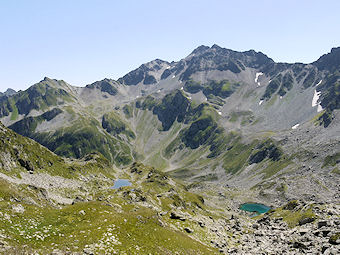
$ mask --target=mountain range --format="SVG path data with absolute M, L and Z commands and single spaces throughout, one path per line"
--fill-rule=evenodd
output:
M 221 217 L 217 212 L 224 206 L 235 212 L 240 204 L 250 201 L 269 204 L 276 209 L 290 201 L 297 200 L 332 205 L 339 202 L 340 136 L 340 48 L 335 48 L 312 63 L 277 63 L 263 53 L 252 50 L 239 52 L 213 45 L 199 47 L 186 57 L 176 62 L 169 62 L 157 59 L 142 65 L 117 80 L 106 79 L 81 87 L 71 85 L 62 80 L 51 79 L 46 77 L 26 90 L 17 92 L 10 89 L 0 95 L 0 120 L 8 129 L 2 126 L 4 142 L 6 134 L 16 135 L 13 131 L 36 141 L 34 153 L 25 145 L 7 143 L 8 149 L 2 151 L 0 166 L 3 175 L 23 175 L 26 183 L 34 186 L 27 176 L 39 174 L 55 175 L 72 179 L 79 172 L 83 176 L 92 176 L 90 186 L 86 191 L 78 192 L 80 197 L 88 196 L 98 183 L 109 183 L 111 179 L 124 176 L 141 184 L 141 193 L 134 191 L 133 199 L 143 199 L 149 183 L 157 183 L 147 200 L 155 211 L 168 210 L 164 204 L 158 206 L 155 198 L 158 188 L 165 192 L 172 184 L 175 193 L 165 195 L 185 211 L 194 211 L 200 218 L 209 216 L 199 210 L 214 212 L 212 217 Z M 63 192 L 42 191 L 44 198 L 56 205 L 77 198 Z M 209 254 L 209 243 L 197 235 L 193 240 L 204 243 L 208 249 L 200 252 Z M 223 251 L 229 251 L 219 241 L 216 247 Z M 160 179 L 149 181 L 153 173 Z M 134 174 L 142 168 L 140 178 Z M 173 212 L 171 218 L 182 218 Z M 26 144 L 33 144 L 33 140 L 24 140 Z M 162 185 L 162 178 L 171 182 Z M 185 231 L 187 235 L 192 229 L 191 225 Z M 195 197 L 204 194 L 210 198 Z M 124 199 L 132 194 L 123 193 Z M 201 209 L 207 205 L 214 209 Z M 228 201 L 217 202 L 222 198 Z M 194 244 L 188 239 L 189 246 Z

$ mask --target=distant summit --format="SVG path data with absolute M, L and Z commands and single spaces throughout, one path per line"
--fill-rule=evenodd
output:
M 340 47 L 335 47 L 337 48 L 332 48 L 330 53 L 326 54 L 322 56 L 315 62 L 313 63 L 321 70 L 325 70 L 332 71 L 339 70 L 340 66 Z
M 13 95 L 17 93 L 16 91 L 10 88 L 9 88 L 3 93 L 0 92 L 0 96 L 9 96 Z

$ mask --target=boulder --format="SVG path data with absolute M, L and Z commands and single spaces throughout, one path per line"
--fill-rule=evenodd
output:
M 318 228 L 320 228 L 328 225 L 327 221 L 319 221 L 318 224 Z
M 186 220 L 185 216 L 183 214 L 176 212 L 171 212 L 170 214 L 170 218 L 173 219 L 184 221 Z
M 299 224 L 300 226 L 305 224 L 313 222 L 315 219 L 311 217 L 306 217 L 304 218 L 303 218 L 299 220 Z
M 191 228 L 187 227 L 185 227 L 184 230 L 188 233 L 193 233 L 194 232 Z
M 335 245 L 339 245 L 340 243 L 340 233 L 337 233 L 333 235 L 329 238 L 329 243 Z

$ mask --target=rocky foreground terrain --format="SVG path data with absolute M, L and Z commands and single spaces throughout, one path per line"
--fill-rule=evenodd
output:
M 290 206 L 296 202 L 291 202 L 281 208 L 267 214 L 256 221 L 247 225 L 248 233 L 241 235 L 240 246 L 226 250 L 228 254 L 339 254 L 339 231 L 340 227 L 339 216 L 339 205 L 310 204 L 310 205 L 302 203 L 294 208 Z M 297 219 L 294 214 L 299 211 L 299 207 L 309 208 L 303 217 Z M 291 228 L 294 220 L 298 220 L 297 226 Z M 294 218 L 285 221 L 290 217 Z M 286 218 L 288 214 L 292 214 Z

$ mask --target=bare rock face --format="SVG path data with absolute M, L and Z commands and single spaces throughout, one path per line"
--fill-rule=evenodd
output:
M 29 160 L 24 160 L 26 159 L 19 158 L 18 161 L 22 167 L 26 168 L 28 170 L 26 171 L 33 172 L 34 170 L 34 168 L 32 164 Z

